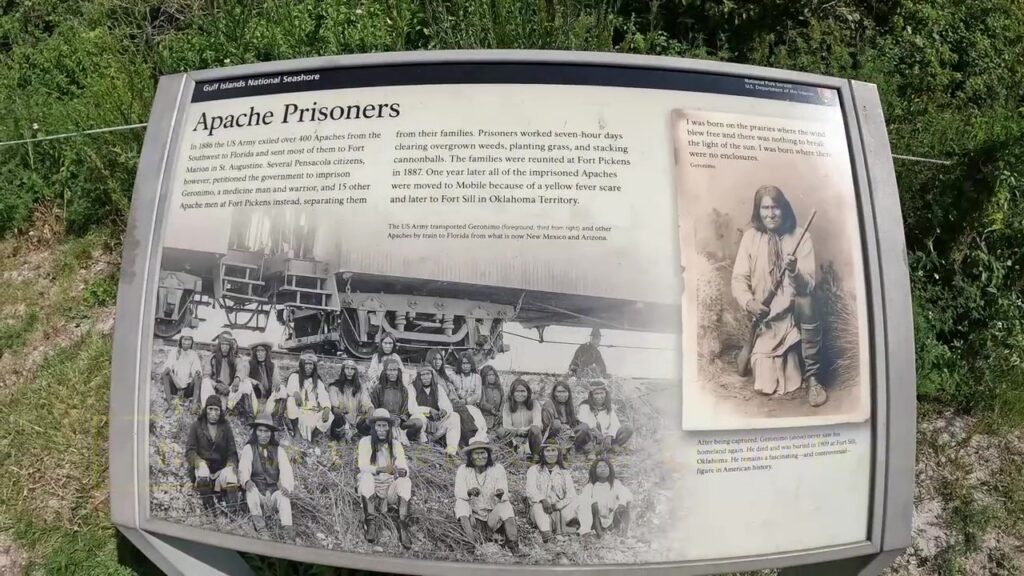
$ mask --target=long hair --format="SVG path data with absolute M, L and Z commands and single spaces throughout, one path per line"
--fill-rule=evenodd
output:
M 221 366 L 224 359 L 228 360 L 229 372 L 229 377 L 227 381 L 230 383 L 234 379 L 236 371 L 236 361 L 238 353 L 237 348 L 237 341 L 233 340 L 228 340 L 229 346 L 227 357 L 223 356 L 221 350 L 221 340 L 217 340 L 214 351 L 210 358 L 211 370 L 214 379 L 219 379 L 223 382 L 224 381 L 220 372 Z
M 528 383 L 523 378 L 516 378 L 511 384 L 508 393 L 508 402 L 510 414 L 518 411 L 519 407 L 519 403 L 514 399 L 514 393 L 517 387 L 524 387 L 527 391 L 527 399 L 522 403 L 525 408 L 532 411 L 534 408 L 534 404 L 532 396 L 532 390 Z
M 466 464 L 465 464 L 467 468 L 471 469 L 475 468 L 475 467 L 472 461 L 472 454 L 475 450 L 484 448 L 477 448 L 469 451 L 468 448 L 465 452 Z M 487 452 L 488 456 L 487 462 L 485 466 L 485 470 L 491 468 L 494 464 L 493 454 L 493 450 L 483 449 Z
M 611 392 L 608 387 L 602 388 L 606 391 L 604 406 L 597 406 L 594 401 L 593 394 L 594 396 L 594 390 L 590 390 L 587 399 L 580 403 L 584 403 L 589 406 L 592 412 L 599 410 L 607 410 L 609 413 L 614 412 L 614 405 L 613 405 Z
M 385 361 L 383 369 L 380 372 L 377 385 L 382 386 L 387 383 L 387 375 L 386 375 L 388 368 L 392 366 L 398 367 L 399 365 L 398 361 L 392 358 Z M 397 384 L 400 386 L 404 386 L 404 376 L 402 370 L 398 369 Z
M 495 368 L 492 365 L 488 364 L 480 368 L 479 372 L 481 380 L 482 386 L 488 386 L 487 376 L 492 373 L 495 375 L 495 382 L 494 386 L 501 388 L 501 381 L 500 376 Z
M 458 363 L 456 367 L 456 373 L 461 375 L 462 371 L 461 366 L 464 361 L 468 360 L 471 368 L 470 373 L 477 373 L 478 371 L 475 360 L 474 361 L 473 355 L 468 351 L 464 351 L 459 357 Z
M 590 467 L 588 477 L 590 484 L 595 484 L 601 481 L 597 478 L 596 469 L 598 464 L 602 462 L 606 463 L 609 469 L 609 473 L 607 481 L 611 487 L 615 485 L 615 468 L 611 461 L 611 460 L 606 457 L 602 456 L 597 458 L 596 458 Z
M 551 401 L 553 406 L 557 407 L 558 403 L 555 397 L 555 391 L 560 387 L 566 390 L 568 396 L 565 403 L 566 415 L 570 422 L 577 422 L 575 407 L 571 387 L 564 381 L 558 381 L 553 385 L 550 396 Z
M 500 376 L 495 368 L 489 364 L 480 368 L 481 387 L 481 391 L 489 389 L 496 389 L 498 393 L 497 398 L 497 405 L 489 407 L 500 415 L 505 403 L 505 396 L 501 382 Z M 491 385 L 487 383 L 487 378 L 492 372 L 495 376 L 495 384 Z
M 383 344 L 385 340 L 391 340 L 392 344 L 392 350 L 390 354 L 397 353 L 397 340 L 391 333 L 387 333 L 380 339 L 377 345 L 377 350 L 374 352 L 378 359 L 382 358 L 386 355 L 383 351 Z
M 394 426 L 390 424 L 388 431 L 386 441 L 380 441 L 372 425 L 370 433 L 371 442 L 371 462 L 376 465 L 379 450 L 382 445 L 387 446 L 391 452 L 392 459 L 394 459 L 394 448 L 393 444 L 394 438 Z
M 248 442 L 255 449 L 259 447 L 258 438 L 257 440 L 256 432 L 260 425 L 254 425 L 252 428 Z M 276 436 L 276 432 L 271 429 L 271 437 L 267 445 L 270 448 L 280 446 Z M 276 450 L 268 450 L 268 454 L 271 454 L 270 459 L 276 459 Z
M 444 383 L 451 383 L 450 375 L 444 361 L 444 352 L 438 348 L 433 348 L 428 351 L 424 363 L 434 369 L 438 376 Z M 442 359 L 440 370 L 434 368 L 433 363 L 436 356 Z
M 263 345 L 260 345 L 253 348 L 252 353 L 249 360 L 250 374 L 256 374 L 258 370 L 260 363 L 257 359 L 256 348 L 263 347 L 266 351 L 266 359 L 262 362 L 265 366 L 268 379 L 272 379 L 275 369 L 275 365 L 271 359 L 270 350 Z
M 297 372 L 299 375 L 299 386 L 301 390 L 304 386 L 306 377 L 303 365 L 305 361 L 300 360 Z M 318 363 L 313 361 L 313 369 L 310 377 L 312 380 L 314 386 L 316 386 L 317 382 L 321 381 L 318 370 Z
M 755 229 L 762 233 L 768 232 L 760 216 L 760 208 L 764 197 L 771 197 L 782 212 L 782 221 L 777 233 L 781 235 L 789 233 L 795 230 L 797 223 L 795 214 L 791 205 L 781 189 L 772 185 L 765 185 L 758 188 L 755 193 L 750 224 Z
M 556 462 L 557 466 L 563 469 L 568 469 L 567 456 L 567 451 L 559 445 L 558 450 L 558 458 Z M 545 461 L 543 453 L 544 449 L 548 447 L 548 445 L 541 445 L 539 453 L 537 456 L 537 462 L 541 465 L 545 465 Z
M 336 380 L 331 383 L 331 386 L 334 386 L 343 391 L 346 386 L 350 386 L 352 388 L 353 394 L 359 394 L 362 388 L 361 376 L 358 369 L 354 367 L 354 373 L 352 378 L 350 379 L 345 378 L 345 366 L 342 367 Z
M 424 385 L 421 376 L 421 371 L 429 370 L 432 376 L 431 383 L 431 390 L 428 395 L 434 399 L 438 398 L 438 387 L 443 385 L 439 380 L 437 373 L 432 367 L 426 366 L 418 369 L 415 377 L 412 382 L 413 388 L 417 396 L 417 403 L 419 400 L 419 394 L 425 392 Z

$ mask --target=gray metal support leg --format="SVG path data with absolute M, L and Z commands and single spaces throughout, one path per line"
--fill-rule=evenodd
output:
M 252 576 L 252 571 L 236 551 L 210 546 L 166 536 L 153 535 L 135 529 L 118 526 L 119 530 L 155 564 L 169 576 Z

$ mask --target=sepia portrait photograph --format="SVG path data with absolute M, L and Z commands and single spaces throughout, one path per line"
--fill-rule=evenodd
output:
M 696 430 L 830 424 L 863 421 L 870 413 L 863 264 L 860 260 L 858 215 L 843 132 L 824 139 L 825 129 L 797 119 L 774 119 L 676 110 L 673 117 L 677 156 L 677 199 L 680 222 L 679 237 L 685 287 L 682 299 L 684 334 L 683 428 Z M 813 134 L 817 137 L 784 137 L 777 134 Z

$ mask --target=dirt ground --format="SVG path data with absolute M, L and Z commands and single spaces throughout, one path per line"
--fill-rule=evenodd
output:
M 840 414 L 854 409 L 859 401 L 859 389 L 855 382 L 838 382 L 826 387 L 829 402 L 815 409 L 808 405 L 806 386 L 785 395 L 765 395 L 755 391 L 752 376 L 740 377 L 733 368 L 716 359 L 706 370 L 707 379 L 704 385 L 713 391 L 717 398 L 733 400 L 730 404 L 736 416 L 756 418 L 773 417 L 796 417 L 814 415 L 827 415 Z
M 461 541 L 461 530 L 452 513 L 454 476 L 460 460 L 446 458 L 438 447 L 413 444 L 407 448 L 413 478 L 413 550 L 406 552 L 399 547 L 395 535 L 386 530 L 376 546 L 368 544 L 362 535 L 361 513 L 355 493 L 355 446 L 320 438 L 313 443 L 278 435 L 293 461 L 299 488 L 292 500 L 297 534 L 302 545 L 370 554 L 377 553 L 403 557 L 500 563 L 516 562 L 534 564 L 604 564 L 649 562 L 659 554 L 646 543 L 659 527 L 654 501 L 666 501 L 669 478 L 650 474 L 648 463 L 656 457 L 650 439 L 656 431 L 657 419 L 649 417 L 653 410 L 644 398 L 659 381 L 612 381 L 611 386 L 635 388 L 618 408 L 621 419 L 631 421 L 637 432 L 629 447 L 613 456 L 617 474 L 634 493 L 632 528 L 629 537 L 609 536 L 594 542 L 584 541 L 575 535 L 562 536 L 545 545 L 530 522 L 521 495 L 525 494 L 525 472 L 530 463 L 507 452 L 498 458 L 506 468 L 514 504 L 520 534 L 521 554 L 515 557 L 492 542 L 474 549 Z M 205 515 L 192 489 L 183 460 L 187 431 L 196 416 L 173 406 L 170 414 L 154 377 L 151 387 L 150 458 L 151 506 L 153 517 L 245 536 L 282 539 L 276 529 L 257 536 L 246 513 L 234 519 Z M 570 469 L 578 491 L 585 483 L 590 460 L 583 454 L 571 456 Z M 554 381 L 552 376 L 528 375 L 537 398 L 546 398 Z M 328 382 L 336 377 L 341 361 L 323 359 L 320 370 Z M 285 375 L 295 369 L 295 357 L 275 354 L 275 361 Z M 232 428 L 239 448 L 248 438 L 248 432 L 232 417 Z M 169 347 L 154 345 L 154 365 L 159 366 Z M 572 383 L 575 402 L 581 401 L 582 385 Z M 514 375 L 501 372 L 502 381 L 506 387 Z
M 0 536 L 0 576 L 21 576 L 25 561 L 24 554 L 14 543 L 4 536 Z

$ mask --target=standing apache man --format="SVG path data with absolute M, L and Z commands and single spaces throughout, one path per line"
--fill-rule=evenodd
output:
M 564 534 L 568 528 L 567 524 L 576 517 L 577 491 L 566 462 L 565 450 L 553 438 L 545 441 L 541 447 L 540 462 L 528 469 L 526 477 L 526 490 L 530 511 L 530 516 L 540 532 L 543 541 L 548 542 L 553 534 Z
M 590 341 L 579 346 L 575 353 L 568 370 L 569 373 L 580 377 L 595 376 L 605 378 L 609 376 L 604 360 L 599 348 L 601 340 L 601 333 L 599 328 L 593 328 L 590 337 Z
M 411 548 L 411 537 L 408 520 L 412 486 L 404 450 L 401 444 L 394 436 L 394 421 L 387 409 L 377 408 L 368 420 L 372 434 L 361 439 L 358 446 L 357 462 L 358 470 L 357 482 L 359 495 L 363 506 L 365 537 L 372 544 L 378 539 L 378 512 L 386 513 L 389 506 L 397 505 L 399 513 L 398 530 L 399 541 L 405 550 Z M 384 510 L 378 510 L 378 502 L 382 503 Z
M 214 394 L 207 397 L 202 411 L 190 428 L 186 446 L 185 458 L 190 467 L 190 473 L 204 508 L 208 512 L 215 511 L 215 493 L 222 493 L 225 498 L 227 510 L 231 513 L 237 510 L 239 502 L 239 485 L 235 471 L 238 465 L 238 455 L 232 430 L 224 416 L 220 396 Z
M 202 381 L 202 366 L 198 353 L 193 349 L 194 339 L 190 330 L 183 329 L 179 338 L 178 347 L 172 350 L 166 358 L 161 371 L 161 378 L 167 402 L 167 411 L 171 411 L 171 399 L 180 395 L 184 400 L 194 400 L 195 391 L 200 389 Z
M 314 432 L 327 433 L 333 420 L 330 397 L 318 371 L 318 359 L 314 353 L 308 351 L 301 353 L 298 370 L 289 376 L 287 387 L 287 415 L 292 425 L 293 434 L 297 433 L 307 441 L 312 441 Z
M 264 412 L 253 422 L 249 424 L 253 429 L 249 440 L 242 450 L 239 463 L 239 477 L 245 490 L 247 504 L 256 530 L 261 533 L 266 527 L 264 512 L 277 511 L 285 538 L 289 541 L 294 541 L 295 535 L 292 519 L 290 496 L 295 490 L 295 482 L 293 472 L 287 453 L 279 444 L 275 434 L 280 430 L 274 423 L 270 414 Z
M 827 394 L 818 379 L 820 366 L 818 357 L 821 341 L 821 328 L 817 319 L 811 295 L 815 284 L 815 256 L 811 237 L 798 233 L 796 216 L 785 194 L 776 186 L 761 186 L 755 193 L 749 229 L 743 234 L 733 270 L 731 286 L 735 300 L 759 322 L 750 357 L 756 391 L 766 395 L 792 392 L 802 387 L 804 380 L 808 385 L 808 400 L 811 405 L 817 407 L 827 402 Z M 779 287 L 772 298 L 767 298 L 775 286 Z M 799 365 L 802 356 L 803 368 Z

